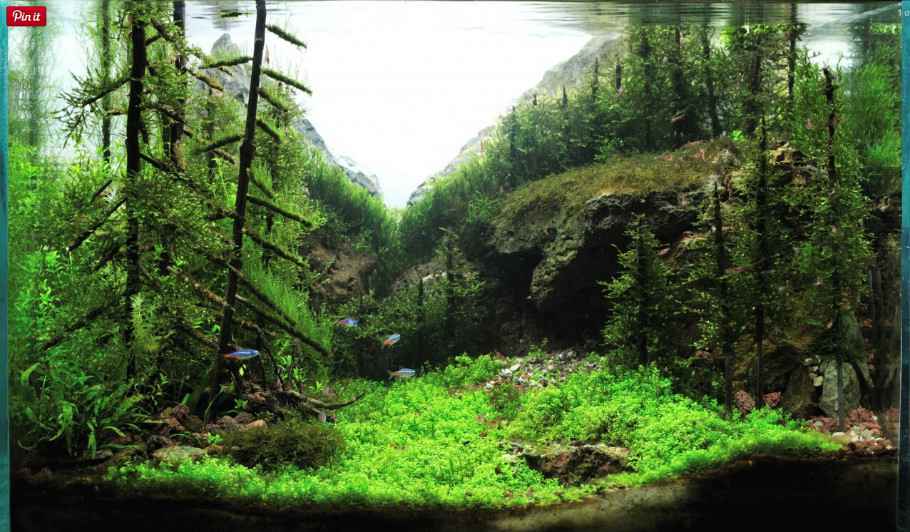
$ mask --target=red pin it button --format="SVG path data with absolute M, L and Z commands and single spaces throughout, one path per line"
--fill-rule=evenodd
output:
M 46 20 L 47 8 L 44 6 L 8 6 L 6 12 L 7 26 L 46 26 Z

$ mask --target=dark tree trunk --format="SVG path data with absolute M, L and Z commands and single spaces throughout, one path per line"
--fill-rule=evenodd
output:
M 615 68 L 615 89 L 618 95 L 622 92 L 622 64 L 618 62 Z
M 101 0 L 100 9 L 101 13 L 100 57 L 102 76 L 102 83 L 104 87 L 109 86 L 112 61 L 111 55 L 110 0 Z M 111 156 L 111 118 L 109 114 L 111 107 L 111 99 L 110 94 L 106 94 L 102 99 L 102 121 L 101 125 L 102 131 L 102 157 L 105 163 L 109 164 Z
M 706 26 L 702 30 L 702 44 L 703 60 L 705 64 L 705 76 L 706 90 L 708 98 L 706 102 L 711 123 L 712 137 L 718 137 L 722 133 L 722 129 L 717 108 L 717 98 L 714 77 L 714 71 L 711 62 L 712 52 L 710 38 L 710 28 Z
M 242 252 L 247 196 L 250 178 L 249 173 L 255 151 L 254 145 L 260 78 L 265 36 L 266 5 L 264 0 L 256 0 L 255 42 L 244 138 L 240 148 L 239 169 L 235 205 L 235 215 L 233 227 L 233 247 L 229 263 L 224 312 L 221 325 L 218 350 L 215 356 L 210 378 L 210 396 L 214 398 L 218 391 L 225 365 L 223 356 L 233 345 L 233 329 L 234 307 L 237 299 L 238 281 L 237 272 L 242 271 Z
M 842 279 L 836 256 L 833 263 L 831 286 L 832 326 L 833 347 L 835 351 L 836 375 L 836 411 L 838 428 L 843 431 L 844 425 L 843 398 L 842 399 L 843 382 L 842 371 L 844 348 L 842 344 L 841 321 Z M 827 129 L 828 134 L 827 145 L 827 166 L 829 182 L 829 189 L 832 193 L 832 199 L 837 198 L 834 193 L 839 185 L 835 158 L 834 143 L 836 132 L 836 119 L 835 88 L 831 72 L 826 67 L 823 71 L 825 78 L 825 94 L 829 110 Z M 836 219 L 837 205 L 831 204 L 829 208 L 829 223 L 831 227 L 835 227 Z
M 787 101 L 788 107 L 792 112 L 793 105 L 796 62 L 796 46 L 799 34 L 797 15 L 797 7 L 795 2 L 790 2 L 790 26 L 788 34 L 789 44 L 788 56 L 787 93 Z
M 714 183 L 714 215 L 716 274 L 716 285 L 721 314 L 720 331 L 722 350 L 725 363 L 725 409 L 727 417 L 730 418 L 732 413 L 733 393 L 733 374 L 735 363 L 735 353 L 733 347 L 733 341 L 731 329 L 731 313 L 728 284 L 726 278 L 726 274 L 728 267 L 728 262 L 723 223 L 722 211 L 717 182 Z
M 517 138 L 517 132 L 518 126 L 515 106 L 513 106 L 511 114 L 509 116 L 509 128 L 508 132 L 509 146 L 509 160 L 510 164 L 509 173 L 509 185 L 511 189 L 517 186 L 517 168 L 518 161 Z
M 598 96 L 599 88 L 599 79 L 600 75 L 599 70 L 599 61 L 596 57 L 593 68 L 592 82 L 591 89 L 591 97 L 592 105 L 596 105 L 596 101 Z
M 671 58 L 672 65 L 671 72 L 672 83 L 676 102 L 674 113 L 671 123 L 673 134 L 673 144 L 674 148 L 681 146 L 696 136 L 694 122 L 691 112 L 687 86 L 683 66 L 683 56 L 682 33 L 681 29 L 678 25 L 674 28 L 675 44 Z
M 446 342 L 451 343 L 454 337 L 454 330 L 456 298 L 454 288 L 454 259 L 452 235 L 448 235 L 446 242 L 446 311 L 444 327 L 446 339 Z
M 127 380 L 135 375 L 135 354 L 132 350 L 133 338 L 133 330 L 131 320 L 133 305 L 133 297 L 140 291 L 140 281 L 139 219 L 136 210 L 136 198 L 141 167 L 139 131 L 141 126 L 141 111 L 143 91 L 143 80 L 147 65 L 145 34 L 145 22 L 134 13 L 131 18 L 131 75 L 127 122 L 126 149 L 127 161 L 126 174 L 127 178 L 126 195 L 127 230 L 126 247 L 126 270 L 127 274 L 125 292 L 126 314 L 126 326 L 124 330 L 124 345 L 129 351 L 127 369 Z
M 643 63 L 643 79 L 645 100 L 649 102 L 653 101 L 652 88 L 654 77 L 654 67 L 651 63 L 652 50 L 648 37 L 646 28 L 640 28 L 641 35 L 639 46 L 639 55 Z M 651 120 L 649 116 L 644 117 L 645 135 L 645 148 L 651 151 L 654 147 L 654 143 Z
M 763 393 L 762 370 L 762 362 L 766 329 L 766 307 L 765 302 L 769 289 L 768 276 L 771 270 L 770 247 L 768 231 L 768 225 L 767 154 L 767 134 L 763 126 L 759 154 L 759 180 L 757 188 L 756 200 L 757 220 L 756 235 L 758 242 L 757 256 L 755 261 L 757 272 L 757 289 L 758 295 L 755 307 L 755 338 L 756 350 L 754 368 L 754 391 L 756 404 L 761 401 Z
M 424 343 L 425 313 L 424 302 L 425 298 L 423 277 L 418 280 L 417 301 L 417 336 L 416 340 L 417 346 L 417 352 L 420 354 L 424 353 Z
M 874 253 L 873 263 L 870 272 L 871 301 L 870 302 L 872 329 L 872 343 L 875 349 L 876 354 L 879 354 L 883 341 L 883 329 L 884 309 L 882 287 L 882 257 L 885 252 L 884 245 L 884 234 L 875 234 L 873 243 Z
M 212 88 L 208 88 L 208 97 L 206 103 L 205 130 L 208 139 L 214 139 L 215 131 L 215 117 L 214 92 Z M 208 176 L 210 182 L 214 180 L 216 171 L 216 165 L 214 151 L 206 151 Z
M 171 121 L 168 127 L 165 138 L 165 154 L 177 171 L 182 171 L 185 165 L 182 155 L 182 138 L 184 133 L 183 112 L 185 105 L 185 99 L 180 97 L 175 108 L 176 119 Z M 177 229 L 171 224 L 165 224 L 162 234 L 162 253 L 159 263 L 159 274 L 167 275 L 173 262 L 172 253 L 172 236 Z M 183 0 L 173 0 L 173 20 L 180 34 L 178 38 L 183 40 L 185 28 L 185 5 Z M 186 58 L 180 49 L 176 51 L 175 66 L 179 79 L 185 79 L 186 73 Z
M 755 41 L 753 56 L 751 61 L 748 85 L 749 92 L 746 99 L 744 132 L 749 136 L 753 136 L 757 128 L 759 116 L 762 78 L 762 58 L 761 43 Z
M 181 141 L 184 134 L 183 115 L 185 103 L 185 99 L 181 97 L 178 100 L 175 110 L 177 120 L 172 120 L 168 128 L 167 143 L 165 144 L 167 157 L 170 159 L 176 168 L 181 169 L 185 166 L 182 156 Z M 174 0 L 173 5 L 173 20 L 180 33 L 179 38 L 184 39 L 185 23 L 185 4 L 183 0 Z M 177 50 L 175 61 L 176 70 L 179 76 L 184 77 L 186 74 L 186 58 L 181 50 Z
M 644 225 L 644 221 L 638 220 L 636 230 L 636 281 L 638 293 L 638 310 L 636 318 L 636 327 L 634 332 L 638 346 L 639 362 L 640 365 L 647 366 L 650 362 L 648 347 L 646 328 L 648 316 L 647 312 L 648 308 L 647 265 L 645 253 L 645 245 L 642 233 Z

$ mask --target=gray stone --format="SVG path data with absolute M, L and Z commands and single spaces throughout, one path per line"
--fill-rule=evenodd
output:
M 832 360 L 827 360 L 822 363 L 821 369 L 823 377 L 822 394 L 819 405 L 828 417 L 836 417 L 836 399 L 837 395 L 836 376 L 836 363 Z M 849 364 L 843 363 L 842 368 L 843 387 L 842 392 L 842 404 L 844 417 L 849 412 L 860 405 L 860 387 L 856 373 Z
M 602 444 L 583 444 L 579 445 L 565 446 L 557 445 L 537 451 L 529 449 L 523 451 L 522 455 L 531 468 L 540 471 L 546 478 L 557 478 L 565 484 L 579 484 L 592 479 L 627 470 L 628 466 L 627 461 L 630 450 L 620 447 L 613 447 Z
M 815 395 L 815 388 L 811 374 L 805 367 L 801 367 L 789 375 L 787 386 L 783 394 L 781 404 L 783 408 L 795 416 L 800 417 L 806 417 L 810 415 L 817 405 L 814 399 Z
M 197 461 L 206 455 L 205 451 L 199 448 L 186 446 L 174 446 L 161 448 L 154 452 L 152 456 L 155 461 L 167 465 L 177 465 L 184 462 L 191 461 Z

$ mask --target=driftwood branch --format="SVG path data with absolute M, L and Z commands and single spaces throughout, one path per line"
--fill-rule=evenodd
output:
M 248 202 L 261 206 L 287 218 L 300 223 L 308 227 L 312 226 L 311 222 L 301 217 L 282 208 L 277 205 L 266 200 L 261 199 L 254 196 L 248 196 Z
M 363 393 L 351 400 L 339 403 L 328 404 L 314 398 L 306 396 L 298 392 L 291 390 L 279 390 L 273 393 L 279 401 L 286 404 L 292 404 L 296 406 L 302 407 L 317 415 L 320 421 L 325 422 L 329 411 L 337 410 L 355 403 L 363 398 L 367 394 Z
M 279 27 L 271 24 L 267 24 L 266 29 L 275 35 L 284 40 L 296 46 L 306 49 L 306 44 L 300 39 Z
M 277 142 L 281 143 L 281 137 L 279 133 L 270 125 L 262 119 L 257 118 L 256 122 L 257 126 L 261 129 L 271 137 Z
M 276 109 L 285 113 L 290 113 L 290 104 L 286 102 L 282 101 L 280 97 L 274 94 L 269 90 L 263 87 L 259 87 L 259 92 L 260 96 Z
M 174 122 L 180 124 L 182 128 L 182 134 L 190 138 L 193 137 L 192 131 L 187 126 L 184 119 L 177 113 L 159 104 L 153 104 L 149 107 L 161 113 Z
M 308 266 L 302 260 L 280 247 L 268 241 L 249 228 L 245 228 L 244 233 L 262 247 L 268 250 L 302 268 L 306 268 Z
M 301 82 L 284 75 L 274 70 L 267 68 L 262 68 L 262 73 L 276 81 L 286 84 L 297 89 L 298 90 L 307 94 L 312 94 L 312 91 Z
M 312 348 L 321 354 L 327 357 L 331 356 L 330 352 L 322 346 L 299 331 L 290 323 L 285 322 L 282 318 L 274 316 L 267 312 L 259 308 L 249 300 L 238 295 L 237 300 L 256 314 L 259 318 L 276 326 L 284 331 L 291 336 L 299 340 Z M 212 292 L 187 274 L 175 269 L 171 267 L 170 271 L 177 276 L 190 284 L 193 288 L 207 299 L 222 308 L 226 307 L 226 302 L 223 298 Z M 251 324 L 247 324 L 252 329 L 264 332 L 258 325 Z M 209 260 L 222 263 L 224 262 L 208 255 Z
M 268 197 L 273 200 L 275 199 L 274 193 L 257 178 L 255 176 L 252 172 L 250 177 L 253 184 Z
M 71 253 L 81 245 L 86 240 L 92 235 L 124 204 L 126 200 L 126 196 L 124 195 L 110 208 L 106 211 L 102 217 L 93 224 L 85 231 L 76 237 L 76 239 L 67 247 L 67 251 Z
M 326 348 L 303 334 L 290 325 L 286 323 L 282 320 L 260 309 L 246 299 L 239 296 L 236 298 L 256 314 L 262 319 L 276 326 L 284 331 L 292 337 L 304 343 L 326 357 L 331 357 L 331 353 Z
M 191 69 L 186 69 L 192 76 L 201 81 L 208 86 L 213 89 L 223 92 L 224 88 L 215 80 L 207 75 L 201 72 Z
M 201 68 L 208 69 L 220 69 L 220 67 L 227 67 L 245 64 L 250 62 L 254 59 L 249 56 L 238 56 L 204 64 Z
M 93 194 L 89 203 L 93 203 L 112 183 L 112 179 L 109 179 L 99 187 Z
M 89 106 L 100 100 L 109 94 L 117 90 L 130 81 L 130 76 L 125 76 L 116 80 L 106 87 L 102 88 L 96 93 L 78 102 L 78 105 L 84 107 Z
M 42 346 L 42 350 L 46 351 L 57 345 L 68 337 L 72 333 L 84 327 L 102 315 L 107 310 L 111 307 L 110 303 L 105 303 L 91 310 L 75 322 L 65 328 L 63 332 L 45 342 Z
M 226 152 L 220 149 L 217 149 L 212 152 L 219 157 L 225 160 L 231 164 L 236 164 L 236 159 L 232 156 Z
M 196 150 L 196 153 L 199 154 L 211 151 L 214 151 L 225 146 L 241 141 L 243 139 L 243 135 L 239 134 L 235 134 L 219 139 L 208 145 L 203 147 Z
M 176 38 L 168 31 L 166 27 L 161 21 L 152 19 L 150 22 L 157 32 L 159 36 L 163 38 L 178 48 L 184 49 L 191 55 L 199 59 L 205 63 L 207 58 L 196 48 L 187 44 L 186 41 Z
M 236 213 L 227 209 L 219 209 L 205 217 L 207 221 L 215 221 L 220 220 L 226 218 L 231 218 L 233 219 L 236 215 Z
M 192 338 L 203 345 L 212 350 L 217 350 L 217 343 L 211 340 L 194 328 L 181 323 L 177 323 L 177 328 L 178 328 L 186 333 Z

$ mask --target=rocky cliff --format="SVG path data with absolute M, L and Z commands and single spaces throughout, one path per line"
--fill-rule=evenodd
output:
M 487 276 L 498 281 L 501 314 L 496 321 L 504 328 L 498 333 L 505 337 L 525 337 L 538 335 L 569 343 L 596 338 L 610 311 L 600 283 L 613 277 L 618 272 L 618 252 L 626 248 L 625 229 L 636 214 L 645 214 L 652 223 L 658 239 L 666 245 L 668 254 L 683 250 L 701 210 L 708 186 L 716 180 L 723 182 L 737 162 L 732 145 L 723 140 L 709 143 L 694 143 L 669 157 L 645 156 L 574 170 L 532 183 L 504 198 L 486 233 L 485 241 L 477 247 L 472 258 L 482 266 Z
M 620 34 L 609 34 L 592 38 L 580 51 L 567 60 L 557 65 L 545 73 L 541 81 L 518 98 L 515 103 L 530 101 L 534 95 L 555 95 L 560 94 L 563 86 L 569 89 L 578 85 L 591 72 L 595 59 L 608 57 L 617 50 L 620 38 Z M 494 134 L 495 124 L 483 129 L 466 143 L 455 157 L 445 168 L 428 178 L 418 186 L 409 198 L 408 205 L 412 204 L 425 194 L 435 180 L 452 172 L 460 165 L 480 150 L 481 142 Z
M 330 151 L 324 140 L 309 120 L 301 116 L 293 123 L 293 127 L 313 146 L 322 152 L 328 162 L 343 169 L 350 180 L 354 183 L 364 188 L 375 196 L 381 196 L 381 190 L 378 178 L 359 167 L 356 162 L 345 156 L 337 156 Z M 220 69 L 205 69 L 206 74 L 218 80 L 225 89 L 227 93 L 232 95 L 245 104 L 249 93 L 250 66 L 246 64 Z M 241 50 L 231 39 L 229 33 L 224 33 L 215 43 L 211 51 L 211 56 L 235 56 L 241 54 Z
M 604 284 L 619 273 L 618 254 L 629 246 L 625 232 L 632 218 L 641 213 L 648 218 L 662 247 L 658 254 L 671 265 L 686 265 L 691 259 L 692 245 L 707 236 L 696 222 L 708 204 L 714 182 L 724 188 L 742 178 L 741 157 L 728 139 L 692 143 L 672 153 L 618 157 L 606 163 L 575 169 L 533 182 L 503 197 L 478 242 L 470 242 L 466 253 L 492 287 L 489 304 L 495 311 L 487 333 L 498 342 L 490 348 L 510 353 L 523 353 L 547 339 L 552 347 L 600 350 L 601 329 L 612 312 L 604 294 Z M 849 363 L 843 367 L 845 412 L 861 406 L 880 412 L 896 404 L 899 367 L 898 297 L 898 262 L 899 208 L 896 198 L 884 203 L 870 215 L 870 230 L 883 241 L 870 277 L 880 279 L 880 311 L 871 311 L 877 299 L 869 298 L 855 315 L 845 315 L 843 323 Z M 766 339 L 762 370 L 765 392 L 779 393 L 782 406 L 798 416 L 834 416 L 836 368 L 824 351 L 825 337 L 800 314 L 783 326 L 773 338 Z M 736 344 L 737 362 L 734 373 L 736 389 L 749 389 L 753 371 L 754 345 L 747 332 Z M 799 175 L 785 145 L 771 152 L 779 175 Z M 694 321 L 666 331 L 684 340 L 695 334 Z M 716 364 L 707 353 L 699 363 Z M 801 291 L 787 297 L 802 297 Z

